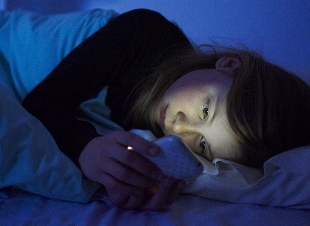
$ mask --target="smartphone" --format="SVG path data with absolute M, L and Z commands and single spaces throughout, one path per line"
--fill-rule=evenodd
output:
M 159 155 L 155 157 L 147 156 L 145 155 L 146 158 L 158 166 L 162 171 L 164 175 L 172 177 L 176 179 L 183 179 L 188 180 L 193 178 L 197 176 L 202 173 L 204 169 L 203 165 L 200 161 L 187 147 L 178 136 L 173 135 L 169 135 L 161 138 L 154 141 L 162 150 Z

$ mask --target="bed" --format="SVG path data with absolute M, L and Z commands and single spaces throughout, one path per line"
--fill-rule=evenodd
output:
M 0 225 L 165 225 L 310 225 L 310 146 L 290 150 L 266 161 L 263 172 L 228 161 L 217 159 L 211 164 L 204 162 L 205 169 L 203 173 L 190 183 L 172 206 L 162 211 L 124 210 L 113 206 L 104 192 L 99 189 L 99 185 L 85 178 L 82 173 L 57 147 L 52 137 L 40 122 L 23 109 L 20 103 L 27 93 L 49 73 L 65 55 L 90 35 L 119 14 L 112 10 L 95 9 L 87 11 L 64 14 L 44 16 L 20 10 L 8 12 L 0 12 L 0 52 L 0 119 L 0 167 Z

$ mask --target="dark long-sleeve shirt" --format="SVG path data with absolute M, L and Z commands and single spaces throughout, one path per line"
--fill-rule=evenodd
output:
M 181 46 L 189 47 L 190 43 L 183 33 L 173 24 L 156 12 L 141 9 L 128 12 L 119 16 L 83 42 L 66 57 L 62 61 L 46 78 L 27 95 L 22 104 L 26 109 L 43 123 L 55 139 L 60 149 L 78 165 L 78 159 L 81 152 L 89 141 L 98 135 L 95 129 L 90 123 L 78 120 L 76 116 L 79 105 L 84 101 L 95 97 L 104 86 L 109 86 L 107 104 L 111 109 L 111 119 L 122 126 L 122 113 L 136 100 L 133 98 L 128 100 L 127 98 L 133 87 L 143 78 L 148 75 L 150 69 L 162 62 L 167 57 L 175 52 Z

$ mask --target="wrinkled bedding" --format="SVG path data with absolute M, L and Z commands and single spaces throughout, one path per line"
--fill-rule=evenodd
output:
M 310 214 L 309 210 L 296 210 L 288 208 L 284 208 L 268 207 L 260 205 L 242 204 L 234 204 L 186 195 L 181 195 L 179 198 L 168 210 L 160 212 L 148 211 L 138 211 L 134 210 L 128 211 L 113 207 L 111 205 L 101 201 L 95 201 L 88 204 L 74 203 L 55 200 L 15 190 L 0 190 L 0 225 L 95 225 L 148 225 L 181 226 L 185 225 L 198 226 L 205 225 L 212 226 L 235 225 L 237 226 L 242 225 L 260 226 L 291 225 L 305 226 L 309 225 L 310 219 Z
M 272 158 L 265 163 L 263 172 L 221 159 L 216 159 L 211 163 L 202 159 L 205 167 L 204 173 L 193 180 L 184 190 L 177 201 L 167 210 L 158 212 L 148 211 L 126 211 L 112 206 L 105 193 L 98 189 L 99 185 L 85 178 L 80 170 L 60 151 L 49 133 L 40 122 L 25 111 L 19 102 L 70 50 L 117 14 L 111 11 L 93 10 L 93 11 L 46 17 L 40 17 L 31 13 L 18 11 L 11 14 L 1 12 L 1 25 L 0 39 L 16 44 L 13 49 L 6 45 L 0 45 L 0 163 L 0 225 L 148 225 L 296 225 L 310 225 L 310 147 L 303 147 L 288 151 Z M 93 111 L 98 103 L 95 99 L 81 105 L 81 110 L 88 113 L 88 120 L 93 121 L 98 129 L 103 128 L 103 133 L 109 132 L 105 129 L 122 129 L 109 121 L 106 115 Z M 39 39 L 45 38 L 50 29 L 57 32 L 40 50 L 39 55 L 51 59 L 42 65 L 42 59 L 31 56 L 34 52 L 29 52 L 28 56 L 19 61 L 19 56 L 24 56 L 30 44 L 34 49 Z M 30 40 L 26 49 L 17 38 L 26 36 L 13 36 L 23 30 L 15 28 L 26 26 Z M 96 98 L 105 98 L 106 87 Z M 28 79 L 35 71 L 37 76 L 33 79 Z M 74 30 L 68 31 L 68 26 Z

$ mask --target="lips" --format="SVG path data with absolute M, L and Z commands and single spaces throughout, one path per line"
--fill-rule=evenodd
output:
M 164 130 L 165 128 L 165 124 L 166 112 L 169 105 L 168 103 L 167 105 L 162 108 L 160 112 L 160 125 Z

